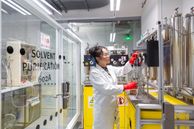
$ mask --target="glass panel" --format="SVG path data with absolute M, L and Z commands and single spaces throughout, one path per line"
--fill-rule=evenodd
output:
M 57 109 L 56 84 L 57 81 L 56 76 L 56 70 L 60 67 L 56 62 L 56 30 L 45 22 L 40 19 L 32 14 L 28 11 L 27 9 L 28 13 L 20 12 L 14 9 L 10 4 L 14 5 L 10 2 L 9 4 L 5 3 L 2 3 L 2 9 L 5 11 L 2 11 L 2 52 L 1 54 L 2 58 L 1 71 L 2 79 L 1 77 L 2 110 L 2 120 L 1 129 L 23 129 L 25 128 L 34 129 L 39 126 L 42 129 L 43 123 L 44 120 L 44 127 L 47 129 L 57 129 L 57 117 L 59 113 Z
M 64 80 L 65 82 L 69 82 L 70 86 L 69 95 L 70 93 L 69 103 L 68 101 L 69 107 L 65 110 L 67 114 L 66 115 L 64 118 L 64 127 L 68 126 L 67 125 L 74 116 L 75 116 L 76 112 L 76 80 L 76 64 L 75 66 L 76 58 L 79 56 L 76 56 L 76 44 L 68 39 L 65 39 L 63 40 L 64 44 L 63 43 L 64 49 L 63 47 L 64 52 L 63 53 L 65 57 L 64 64 Z

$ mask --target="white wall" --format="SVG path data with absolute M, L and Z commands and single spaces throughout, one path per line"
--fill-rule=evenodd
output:
M 141 33 L 145 33 L 148 29 L 150 33 L 153 30 L 151 29 L 155 29 L 157 28 L 158 14 L 158 5 L 157 0 L 148 0 L 145 5 L 142 11 L 141 20 L 142 20 L 141 23 Z
M 162 18 L 166 17 L 169 18 L 174 14 L 175 8 L 179 7 L 177 8 L 179 8 L 179 12 L 182 12 L 182 0 L 163 0 L 162 3 Z M 183 0 L 186 1 L 188 0 Z
M 142 16 L 141 14 L 142 22 L 141 20 L 142 29 L 141 27 L 142 33 L 143 33 L 147 31 L 147 30 L 151 31 L 152 29 L 156 29 L 157 27 L 157 22 L 159 18 L 158 9 L 159 11 L 159 5 L 157 0 L 148 0 L 142 11 Z M 179 12 L 183 14 L 184 17 L 185 15 L 185 14 L 190 12 L 190 8 L 194 6 L 194 0 L 162 0 L 162 18 L 166 17 L 169 18 L 174 14 L 174 12 L 175 8 L 179 7 Z
M 182 10 L 183 16 L 188 13 L 190 13 L 190 8 L 193 7 L 194 7 L 194 0 L 182 0 Z

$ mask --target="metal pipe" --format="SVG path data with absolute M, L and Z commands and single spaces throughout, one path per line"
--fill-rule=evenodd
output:
M 158 76 L 159 74 L 158 78 L 159 76 L 158 81 L 159 82 L 158 85 L 159 85 L 158 90 L 159 90 L 158 92 L 158 96 L 159 104 L 163 104 L 164 100 L 163 101 L 164 97 L 163 96 L 164 92 L 163 94 L 164 90 L 164 88 L 163 84 L 164 86 L 163 77 L 163 62 L 164 64 L 163 59 L 163 52 L 164 54 L 163 50 L 163 46 L 162 31 L 162 25 L 160 21 L 158 23 L 158 39 L 159 43 L 158 41 L 159 45 L 159 71 Z
M 175 120 L 175 125 L 181 125 L 194 126 L 194 121 L 192 120 Z
M 141 108 L 139 106 L 141 105 L 137 104 L 136 107 L 136 129 L 141 129 L 141 117 L 140 112 L 141 114 Z
M 194 111 L 194 106 L 192 105 L 182 106 L 184 105 L 175 105 L 174 107 L 176 112 L 178 110 L 190 111 Z
M 181 125 L 194 126 L 194 121 L 188 120 L 175 120 L 175 123 L 173 124 L 177 125 Z M 162 121 L 160 120 L 147 119 L 145 120 L 141 120 L 141 124 L 162 124 Z
M 144 124 L 162 124 L 161 120 L 155 120 L 151 119 L 147 119 L 145 120 L 141 120 L 141 123 Z

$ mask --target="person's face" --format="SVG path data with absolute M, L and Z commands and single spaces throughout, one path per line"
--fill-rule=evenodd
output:
M 110 56 L 108 50 L 103 48 L 102 51 L 103 52 L 101 56 L 99 57 L 97 57 L 97 62 L 98 60 L 99 64 L 104 65 L 106 65 L 110 63 Z

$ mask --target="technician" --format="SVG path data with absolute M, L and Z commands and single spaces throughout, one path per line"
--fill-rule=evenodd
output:
M 106 47 L 100 46 L 96 46 L 91 48 L 90 48 L 89 52 L 91 56 L 93 56 L 96 61 L 96 66 L 91 67 L 90 75 L 90 79 L 94 89 L 94 120 L 93 129 L 113 129 L 115 119 L 115 115 L 117 110 L 117 100 L 116 96 L 121 93 L 125 90 L 128 90 L 137 88 L 137 82 L 131 82 L 125 85 L 118 85 L 117 82 L 117 77 L 120 76 L 127 74 L 131 69 L 132 68 L 130 63 L 134 63 L 135 59 L 136 61 L 136 56 L 132 56 L 130 60 L 122 67 L 114 67 L 107 64 L 110 64 L 110 58 L 109 53 Z

